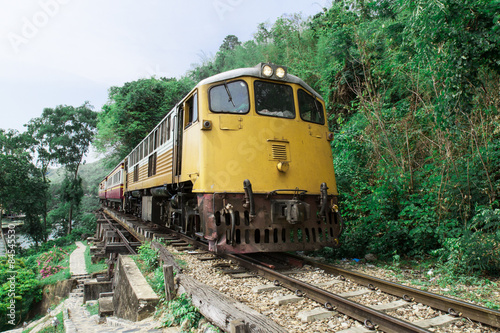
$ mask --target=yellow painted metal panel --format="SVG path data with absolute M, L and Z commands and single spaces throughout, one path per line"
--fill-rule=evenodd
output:
M 201 128 L 201 124 L 199 121 L 192 124 L 191 126 L 184 130 L 183 144 L 182 149 L 182 164 L 180 182 L 191 181 L 194 183 L 198 177 L 200 170 L 200 156 L 199 152 L 200 148 L 200 140 L 202 132 Z
M 139 179 L 137 182 L 133 182 L 133 172 L 128 174 L 128 186 L 126 191 L 136 190 L 162 186 L 166 184 L 171 183 L 172 177 L 172 156 L 173 152 L 171 148 L 164 153 L 157 156 L 157 171 L 155 175 L 151 177 L 147 177 L 148 166 L 147 164 L 139 168 Z

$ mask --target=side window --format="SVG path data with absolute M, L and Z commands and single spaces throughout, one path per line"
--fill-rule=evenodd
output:
M 159 130 L 157 128 L 154 133 L 154 140 L 153 138 L 154 143 L 153 150 L 156 150 L 158 146 L 158 142 L 159 138 L 158 134 Z
M 150 154 L 154 149 L 154 133 L 152 133 L 148 138 L 149 146 L 149 150 L 147 155 L 146 156 Z
M 222 84 L 212 87 L 209 92 L 210 105 L 210 109 L 212 112 L 223 113 L 248 113 L 249 109 L 249 98 L 248 87 L 245 81 L 237 80 L 229 83 L 225 82 Z
M 298 90 L 299 113 L 302 120 L 319 124 L 325 124 L 324 114 L 324 110 L 323 106 L 316 98 L 309 94 L 305 91 L 301 89 Z
M 170 129 L 171 125 L 170 125 L 171 123 L 170 118 L 169 116 L 166 120 L 166 137 L 167 139 L 165 140 L 170 140 Z
M 164 142 L 164 127 L 165 123 L 163 122 L 162 122 L 159 127 L 157 131 L 159 132 L 159 145 L 161 146 Z
M 185 102 L 184 107 L 185 115 L 184 117 L 185 121 L 185 125 L 184 123 L 185 128 L 189 127 L 190 125 L 198 120 L 198 106 L 197 93 L 196 93 L 192 96 Z
M 156 151 L 155 153 L 150 156 L 149 155 L 148 164 L 148 177 L 150 177 L 156 174 L 156 166 L 157 156 Z
M 135 165 L 133 175 L 133 181 L 136 182 L 138 181 L 139 177 L 139 165 L 137 165 L 139 164 Z

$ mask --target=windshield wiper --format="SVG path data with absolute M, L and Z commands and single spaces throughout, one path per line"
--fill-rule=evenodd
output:
M 225 80 L 224 82 L 224 86 L 229 98 L 228 101 L 232 103 L 233 107 L 235 107 L 235 105 L 233 101 L 233 99 L 230 92 L 227 84 Z

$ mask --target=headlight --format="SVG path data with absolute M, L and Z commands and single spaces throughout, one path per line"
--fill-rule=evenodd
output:
M 271 77 L 273 73 L 273 71 L 272 67 L 268 65 L 264 65 L 262 68 L 262 74 L 267 77 Z
M 276 70 L 276 76 L 281 79 L 285 77 L 286 73 L 285 69 L 282 67 L 278 67 Z

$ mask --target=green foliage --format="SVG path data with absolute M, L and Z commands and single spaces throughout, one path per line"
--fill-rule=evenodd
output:
M 201 319 L 201 315 L 196 307 L 192 305 L 191 300 L 185 295 L 187 294 L 182 294 L 181 296 L 173 300 L 168 302 L 166 308 L 166 312 L 163 316 L 163 322 L 164 326 L 169 327 L 183 324 L 183 327 L 188 328 L 193 327 L 197 327 L 200 320 Z M 183 323 L 187 321 L 189 325 Z
M 83 197 L 84 193 L 82 186 L 82 178 L 79 176 L 74 177 L 67 175 L 64 179 L 62 183 L 61 190 L 61 199 L 65 202 L 70 204 L 77 210 Z
M 42 299 L 42 291 L 40 283 L 37 277 L 37 270 L 36 265 L 32 260 L 31 266 L 27 266 L 25 259 L 15 258 L 9 263 L 8 257 L 0 257 L 0 316 L 5 319 L 10 311 L 11 301 L 14 301 L 13 305 L 15 310 L 15 324 L 18 325 L 26 316 L 32 304 Z M 6 319 L 0 322 L 0 330 L 12 329 L 13 327 Z
M 68 174 L 62 185 L 61 199 L 68 204 L 67 231 L 71 233 L 71 225 L 73 218 L 73 209 L 77 209 L 83 196 L 82 185 L 81 178 L 78 177 L 78 171 L 84 156 L 88 151 L 94 137 L 97 123 L 97 113 L 92 110 L 92 106 L 86 101 L 84 104 L 76 108 L 72 106 L 60 105 L 54 108 L 45 108 L 42 113 L 41 117 L 32 119 L 27 126 L 28 132 L 36 141 L 35 149 L 39 157 L 39 162 L 42 166 L 43 179 L 45 184 L 47 183 L 45 176 L 49 165 L 57 163 L 64 166 Z M 44 218 L 47 214 L 47 205 L 44 200 Z
M 90 316 L 97 315 L 99 312 L 99 304 L 97 301 L 95 304 L 91 304 L 88 301 L 85 305 L 88 312 L 89 311 Z
M 160 296 L 165 294 L 165 283 L 164 279 L 163 268 L 161 267 L 157 267 L 157 268 L 153 270 L 152 274 L 147 276 L 146 279 L 152 288 L 155 293 Z
M 141 269 L 147 272 L 151 272 L 155 270 L 159 265 L 159 258 L 157 250 L 152 248 L 151 242 L 144 242 L 138 249 L 138 257 L 141 262 Z
M 475 273 L 486 273 L 493 275 L 500 276 L 500 209 L 493 210 L 483 208 L 478 210 L 478 214 L 473 217 L 471 225 L 460 236 L 453 238 L 447 238 L 444 242 L 443 248 L 434 252 L 440 256 L 443 266 L 448 271 L 454 274 L 467 275 Z
M 32 138 L 25 133 L 21 134 L 14 131 L 6 132 L 0 128 L 0 206 L 8 212 L 13 213 L 24 213 L 26 217 L 25 222 L 24 231 L 37 243 L 45 238 L 45 231 L 40 221 L 40 216 L 44 211 L 44 203 L 47 198 L 47 192 L 48 186 L 42 179 L 40 170 L 33 164 L 29 151 L 30 146 L 33 142 Z
M 180 79 L 150 78 L 126 83 L 121 87 L 111 87 L 109 91 L 108 102 L 99 114 L 98 131 L 96 145 L 102 152 L 111 150 L 113 155 L 109 160 L 110 167 L 114 166 L 130 152 L 160 121 L 194 86 L 194 82 L 187 78 Z

